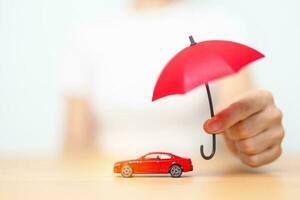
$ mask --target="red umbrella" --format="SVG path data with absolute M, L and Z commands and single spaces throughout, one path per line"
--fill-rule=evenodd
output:
M 176 94 L 184 94 L 201 85 L 205 84 L 209 102 L 211 117 L 215 116 L 214 115 L 212 100 L 208 83 L 214 80 L 237 73 L 248 64 L 254 61 L 264 57 L 264 55 L 254 49 L 242 44 L 230 41 L 220 40 L 211 40 L 198 43 L 195 42 L 192 36 L 189 36 L 191 45 L 185 48 L 175 55 L 166 65 L 158 78 L 153 94 L 152 101 L 156 100 L 163 97 Z M 209 156 L 204 155 L 203 145 L 201 145 L 200 150 L 201 154 L 204 159 L 210 159 L 214 156 L 216 148 L 216 138 L 214 133 L 211 138 L 213 143 L 212 152 Z

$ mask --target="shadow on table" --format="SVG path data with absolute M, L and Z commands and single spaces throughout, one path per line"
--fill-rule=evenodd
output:
M 193 176 L 193 174 L 184 174 L 180 177 L 178 178 L 174 178 L 172 177 L 168 174 L 136 174 L 129 178 L 125 178 L 120 175 L 116 175 L 115 177 L 117 178 L 124 179 L 129 179 L 144 178 L 167 178 L 176 179 L 180 179 L 185 178 L 183 179 L 192 178 Z

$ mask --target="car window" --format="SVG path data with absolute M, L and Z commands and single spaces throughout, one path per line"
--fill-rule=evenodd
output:
M 159 155 L 160 159 L 170 159 L 172 157 L 170 155 L 166 154 L 161 154 Z
M 159 154 L 151 154 L 147 155 L 143 158 L 148 160 L 151 159 L 159 159 Z

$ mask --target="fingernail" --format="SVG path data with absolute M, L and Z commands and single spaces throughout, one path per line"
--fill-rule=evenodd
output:
M 217 118 L 213 118 L 209 120 L 205 123 L 205 129 L 209 132 L 213 133 L 217 133 L 222 132 L 222 122 Z

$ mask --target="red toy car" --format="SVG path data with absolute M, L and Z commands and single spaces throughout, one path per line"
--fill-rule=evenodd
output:
M 170 153 L 160 152 L 151 152 L 137 159 L 117 162 L 114 165 L 114 173 L 120 173 L 124 177 L 130 177 L 134 174 L 165 174 L 169 173 L 173 177 L 180 177 L 182 174 L 182 172 L 188 172 L 193 170 L 191 159 L 187 158 L 183 158 Z

